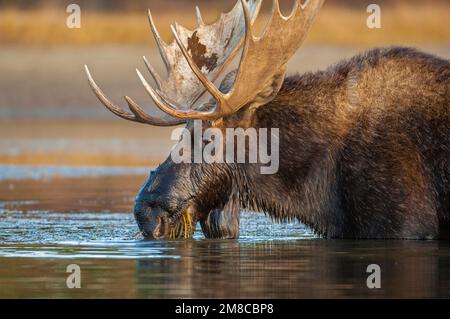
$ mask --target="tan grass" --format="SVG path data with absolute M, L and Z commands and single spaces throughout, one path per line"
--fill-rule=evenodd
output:
M 161 161 L 150 160 L 143 157 L 127 154 L 113 154 L 109 153 L 101 154 L 76 153 L 68 152 L 32 152 L 16 155 L 12 155 L 0 154 L 0 165 L 51 165 L 57 166 L 61 165 L 68 166 L 82 166 L 105 167 L 103 166 L 116 167 L 118 166 L 123 167 L 151 167 L 159 165 Z
M 366 26 L 366 20 L 368 15 L 363 7 L 356 9 L 330 5 L 326 5 L 321 12 L 308 38 L 309 43 L 357 45 L 366 45 L 400 43 L 422 44 L 427 43 L 450 43 L 450 29 L 447 24 L 450 17 L 450 4 L 427 2 L 417 3 L 413 5 L 403 2 L 383 8 L 382 15 L 383 28 L 379 30 L 369 30 Z M 0 44 L 43 45 L 85 45 L 108 44 L 141 44 L 152 43 L 146 19 L 146 13 L 100 13 L 88 12 L 82 15 L 82 28 L 70 30 L 66 28 L 65 22 L 66 16 L 64 12 L 52 10 L 32 11 L 21 11 L 10 9 L 0 11 Z M 181 12 L 158 12 L 155 18 L 162 34 L 165 39 L 170 39 L 169 25 L 176 20 L 182 24 L 190 27 L 194 27 L 194 16 L 190 11 L 188 15 Z M 207 21 L 213 21 L 217 18 L 218 12 L 209 10 L 203 13 Z M 259 29 L 265 21 L 264 16 L 259 21 Z

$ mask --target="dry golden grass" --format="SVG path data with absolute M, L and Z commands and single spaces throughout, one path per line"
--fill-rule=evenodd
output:
M 410 4 L 402 2 L 382 8 L 382 30 L 371 30 L 366 27 L 366 21 L 368 14 L 363 6 L 357 9 L 328 5 L 323 8 L 307 40 L 311 43 L 342 44 L 347 45 L 375 45 L 399 43 L 413 44 L 434 43 L 450 43 L 450 29 L 447 24 L 450 17 L 450 4 L 429 2 Z M 82 14 L 82 28 L 73 30 L 67 29 L 65 24 L 66 16 L 64 12 L 52 10 L 36 11 L 20 11 L 11 9 L 0 11 L 0 44 L 48 45 L 70 45 L 119 44 L 137 44 L 152 43 L 146 19 L 146 13 L 100 13 L 88 12 Z M 156 14 L 156 20 L 164 39 L 170 39 L 169 25 L 176 20 L 182 24 L 190 27 L 194 26 L 194 15 L 180 12 L 161 12 Z M 217 18 L 218 12 L 209 10 L 203 13 L 207 21 L 213 21 Z M 263 24 L 267 15 L 263 15 L 259 22 L 259 30 Z
M 101 154 L 95 154 L 67 152 L 32 152 L 16 155 L 0 155 L 0 165 L 49 165 L 86 166 L 90 166 L 94 167 L 99 166 L 103 167 L 108 166 L 114 167 L 118 166 L 123 167 L 151 167 L 159 165 L 162 161 L 149 160 L 145 158 L 128 154 L 113 154 L 109 153 Z

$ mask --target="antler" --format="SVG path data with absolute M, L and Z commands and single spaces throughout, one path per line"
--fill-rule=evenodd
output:
M 168 73 L 167 81 L 162 79 L 144 56 L 144 61 L 157 86 L 157 93 L 154 94 L 153 99 L 157 105 L 170 105 L 180 111 L 188 111 L 201 97 L 207 91 L 201 80 L 191 68 L 190 63 L 195 63 L 196 69 L 209 81 L 213 82 L 218 78 L 225 67 L 234 57 L 242 46 L 247 22 L 244 22 L 244 15 L 238 2 L 230 12 L 222 15 L 218 21 L 210 25 L 205 25 L 201 16 L 200 10 L 196 7 L 198 27 L 192 31 L 177 25 L 177 38 L 169 45 L 162 40 L 157 30 L 150 9 L 148 13 L 151 29 Z M 186 119 L 181 119 L 166 112 L 163 117 L 157 118 L 149 115 L 136 103 L 130 97 L 124 97 L 132 113 L 126 112 L 111 102 L 94 81 L 86 65 L 85 67 L 90 85 L 99 100 L 113 113 L 128 120 L 159 126 L 172 126 L 184 123 Z M 261 6 L 262 0 L 249 0 L 248 15 L 256 19 Z M 137 71 L 139 76 L 148 90 L 154 92 L 150 85 L 146 82 L 141 73 Z M 190 61 L 186 60 L 185 56 L 189 56 Z M 183 53 L 179 43 L 182 43 Z
M 169 102 L 160 90 L 154 90 L 145 80 L 139 72 L 138 73 L 147 91 L 161 110 L 174 117 L 182 119 L 191 119 L 214 120 L 234 113 L 247 104 L 252 103 L 257 106 L 267 103 L 273 99 L 279 91 L 283 83 L 286 71 L 286 64 L 299 48 L 303 42 L 316 15 L 323 4 L 324 0 L 310 0 L 302 6 L 300 0 L 296 0 L 294 8 L 290 16 L 284 17 L 281 13 L 278 0 L 273 0 L 273 9 L 271 18 L 262 36 L 257 38 L 253 34 L 250 9 L 245 0 L 241 0 L 244 14 L 246 31 L 243 51 L 233 88 L 227 93 L 222 93 L 204 73 L 201 67 L 189 53 L 179 27 L 171 27 L 177 44 L 190 67 L 203 85 L 216 101 L 214 105 L 209 103 L 202 106 L 200 110 L 206 109 L 209 111 L 200 111 L 192 109 L 182 109 L 180 104 Z

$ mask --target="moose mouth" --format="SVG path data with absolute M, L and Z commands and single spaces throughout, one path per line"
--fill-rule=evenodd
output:
M 154 239 L 158 240 L 163 239 L 185 239 L 192 238 L 195 230 L 195 226 L 198 219 L 198 215 L 191 205 L 176 214 L 171 214 L 159 207 L 145 207 L 143 204 L 137 203 L 135 209 L 135 217 L 140 230 L 143 236 L 147 239 Z

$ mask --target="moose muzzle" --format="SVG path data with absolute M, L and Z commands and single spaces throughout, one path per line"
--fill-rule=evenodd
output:
M 138 199 L 135 204 L 134 215 L 139 228 L 143 236 L 148 239 L 162 239 L 168 237 L 169 231 L 169 220 L 168 213 L 164 211 L 160 208 L 154 208 L 148 205 L 148 203 L 144 201 L 141 201 Z

